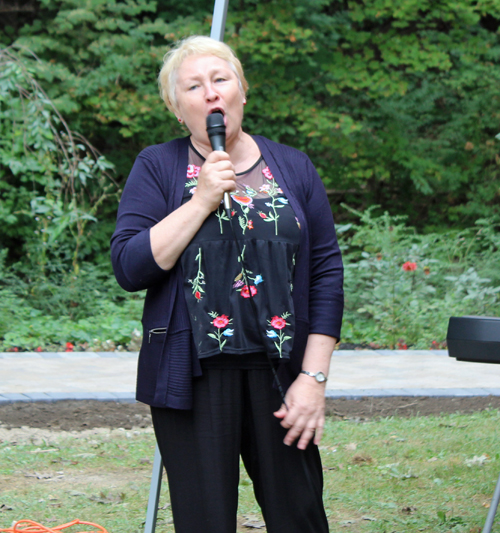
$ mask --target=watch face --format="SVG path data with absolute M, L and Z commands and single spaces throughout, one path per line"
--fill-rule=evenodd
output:
M 321 383 L 327 380 L 326 376 L 321 372 L 318 372 L 315 377 L 316 377 L 316 380 Z

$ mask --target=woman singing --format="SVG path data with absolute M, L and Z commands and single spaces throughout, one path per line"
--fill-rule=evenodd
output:
M 138 156 L 127 181 L 119 207 L 117 225 L 111 244 L 113 265 L 118 282 L 127 291 L 147 290 L 143 318 L 144 333 L 138 366 L 137 399 L 151 406 L 153 424 L 168 478 L 176 533 L 235 533 L 236 527 L 240 455 L 253 482 L 256 499 L 261 507 L 268 533 L 321 533 L 329 531 L 322 500 L 322 470 L 318 448 L 324 425 L 325 391 L 331 355 L 339 338 L 343 306 L 342 263 L 331 211 L 322 183 L 308 156 L 294 149 L 242 131 L 247 85 L 239 60 L 226 44 L 196 35 L 178 43 L 166 56 L 159 76 L 160 92 L 167 107 L 189 131 L 189 136 L 146 148 Z M 212 113 L 222 113 L 226 131 L 226 151 L 212 151 L 205 120 Z M 224 193 L 230 193 L 232 205 L 228 212 L 221 203 Z M 286 393 L 284 403 L 273 370 Z

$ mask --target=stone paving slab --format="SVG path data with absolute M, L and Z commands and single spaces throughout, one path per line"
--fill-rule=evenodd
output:
M 475 396 L 500 395 L 500 365 L 464 362 L 448 357 L 447 350 L 360 350 L 348 351 L 336 350 L 332 356 L 331 366 L 327 384 L 327 396 L 331 398 L 346 398 L 402 396 Z M 135 402 L 135 384 L 138 352 L 132 352 L 19 352 L 15 353 L 0 353 L 0 404 L 23 401 L 95 400 Z

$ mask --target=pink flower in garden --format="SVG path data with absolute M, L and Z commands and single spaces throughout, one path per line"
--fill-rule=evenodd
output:
M 408 261 L 402 265 L 402 269 L 405 271 L 415 271 L 417 268 L 417 263 Z
M 277 316 L 273 316 L 271 320 L 271 326 L 276 329 L 280 330 L 284 328 L 286 325 L 286 321 L 282 318 Z
M 257 294 L 257 290 L 255 286 L 251 285 L 249 290 L 249 288 L 248 285 L 244 285 L 241 290 L 241 296 L 245 298 L 248 298 Z
M 229 318 L 225 315 L 222 315 L 215 318 L 212 323 L 215 327 L 219 329 L 223 328 L 227 326 L 229 322 Z
M 65 346 L 65 352 L 73 352 L 74 346 L 71 342 L 67 342 Z
M 273 178 L 273 176 L 269 168 L 270 167 L 267 167 L 263 169 L 262 172 L 264 175 L 268 180 L 272 180 Z

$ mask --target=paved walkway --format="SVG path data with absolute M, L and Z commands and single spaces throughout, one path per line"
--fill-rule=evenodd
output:
M 333 398 L 357 398 L 367 396 L 500 396 L 500 365 L 462 362 L 449 357 L 446 350 L 426 351 L 392 351 L 388 350 L 368 351 L 339 351 L 334 351 L 327 387 L 327 396 Z M 117 352 L 31 353 L 0 353 L 0 404 L 17 401 L 45 401 L 94 399 L 101 400 L 133 402 L 136 376 L 137 353 Z

